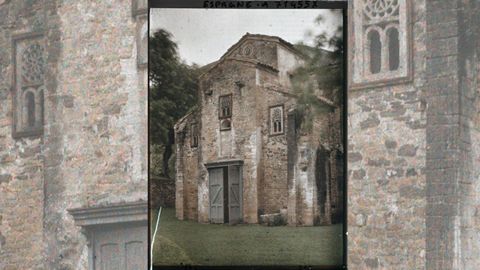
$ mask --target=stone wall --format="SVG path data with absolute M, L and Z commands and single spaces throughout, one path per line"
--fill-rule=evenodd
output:
M 304 59 L 283 41 L 275 37 L 247 34 L 236 44 L 232 46 L 220 60 L 208 68 L 200 78 L 199 101 L 198 108 L 177 122 L 175 127 L 177 156 L 176 165 L 176 212 L 179 219 L 197 219 L 195 214 L 198 210 L 198 222 L 208 222 L 210 208 L 207 164 L 214 162 L 238 160 L 242 161 L 243 221 L 247 223 L 257 223 L 258 215 L 278 213 L 289 208 L 289 224 L 298 225 L 331 224 L 331 213 L 339 214 L 342 212 L 326 210 L 331 204 L 341 208 L 337 199 L 342 194 L 338 190 L 338 176 L 343 177 L 343 173 L 333 173 L 338 167 L 336 158 L 331 159 L 336 152 L 326 158 L 322 166 L 331 165 L 331 173 L 319 176 L 316 169 L 316 148 L 342 145 L 338 128 L 342 125 L 340 116 L 341 108 L 335 111 L 329 101 L 324 101 L 326 110 L 315 121 L 314 131 L 302 135 L 305 141 L 297 142 L 301 136 L 287 135 L 286 126 L 295 125 L 297 115 L 289 115 L 297 106 L 296 96 L 291 86 L 289 77 L 296 68 L 304 63 Z M 231 94 L 232 103 L 231 128 L 222 129 L 219 117 L 219 98 Z M 283 132 L 272 134 L 270 124 L 270 108 L 282 105 L 283 115 Z M 319 182 L 325 182 L 326 178 L 333 183 L 325 185 L 325 202 L 319 208 L 316 191 Z M 198 147 L 191 148 L 191 126 L 194 122 L 200 126 L 200 138 Z M 299 157 L 303 155 L 303 148 L 314 149 L 308 153 L 308 172 L 303 169 L 302 161 Z M 301 154 L 289 146 L 288 139 L 294 144 L 302 144 Z M 292 163 L 302 168 L 293 173 Z M 198 204 L 193 203 L 198 197 Z
M 43 255 L 43 215 L 44 195 L 43 190 L 44 184 L 43 139 L 36 137 L 13 139 L 14 81 L 14 64 L 13 60 L 14 44 L 13 39 L 20 34 L 29 33 L 42 33 L 46 25 L 45 8 L 43 2 L 37 1 L 30 6 L 27 1 L 11 1 L 0 3 L 0 120 L 0 269 L 42 269 Z
M 478 114 L 480 105 L 478 101 L 478 46 L 479 38 L 478 17 L 479 7 L 476 1 L 409 1 L 412 26 L 411 45 L 414 49 L 412 64 L 414 69 L 412 81 L 382 86 L 367 86 L 362 89 L 349 91 L 349 180 L 348 184 L 349 266 L 356 268 L 456 269 L 475 269 L 478 264 L 479 238 L 478 214 L 479 170 L 479 133 Z
M 180 220 L 187 219 L 197 219 L 198 213 L 198 190 L 199 166 L 198 162 L 199 158 L 199 150 L 198 145 L 194 147 L 192 140 L 192 124 L 196 124 L 198 129 L 200 129 L 200 123 L 196 110 L 186 116 L 175 126 L 176 154 L 176 186 L 175 190 L 176 197 L 175 199 L 176 215 Z M 166 190 L 162 190 L 158 195 L 165 194 Z
M 121 1 L 114 5 L 107 2 L 75 1 L 58 4 L 58 22 L 60 26 L 51 42 L 62 41 L 54 47 L 58 63 L 52 75 L 51 91 L 47 97 L 47 106 L 45 139 L 47 163 L 51 165 L 45 176 L 46 186 L 46 194 L 50 199 L 45 205 L 47 254 L 47 268 L 72 268 L 86 259 L 85 239 L 79 232 L 66 210 L 71 208 L 88 207 L 130 201 L 146 200 L 147 183 L 146 178 L 146 70 L 137 68 L 137 24 L 145 24 L 146 18 L 132 18 L 132 1 Z
M 243 167 L 243 216 L 245 222 L 257 223 L 257 191 L 258 164 L 260 152 L 257 143 L 260 139 L 257 128 L 256 121 L 255 81 L 251 79 L 255 77 L 255 68 L 249 64 L 240 65 L 234 60 L 227 60 L 215 68 L 215 72 L 208 73 L 203 79 L 209 87 L 200 90 L 201 120 L 201 136 L 200 143 L 201 155 L 200 160 L 201 168 L 199 184 L 199 221 L 208 222 L 209 205 L 208 196 L 208 176 L 207 171 L 203 164 L 217 160 L 238 158 L 244 160 Z M 218 118 L 218 96 L 232 94 L 232 107 L 231 130 L 220 131 L 220 122 Z M 244 81 L 244 86 L 240 89 L 236 87 L 235 81 Z M 205 95 L 204 90 L 213 90 L 211 95 Z
M 427 199 L 427 254 L 426 269 L 475 269 L 479 262 L 478 255 L 480 237 L 478 227 L 478 172 L 479 163 L 478 154 L 478 134 L 479 126 L 475 119 L 479 111 L 478 102 L 479 88 L 477 83 L 478 69 L 478 19 L 479 5 L 474 1 L 456 1 L 448 2 L 427 1 L 427 44 L 430 49 L 427 58 L 427 86 L 425 90 L 428 94 L 429 114 L 427 120 L 427 144 L 429 148 L 427 155 L 428 172 L 427 177 L 428 190 Z
M 74 223 L 67 209 L 143 200 L 147 200 L 146 153 L 146 115 L 147 81 L 146 70 L 137 59 L 137 45 L 142 36 L 139 32 L 146 29 L 146 16 L 132 16 L 132 1 L 107 2 L 46 0 L 42 1 L 7 1 L 0 4 L 0 112 L 0 262 L 0 269 L 87 269 L 88 254 L 85 237 Z M 12 138 L 13 112 L 12 103 L 14 92 L 12 53 L 12 40 L 15 35 L 42 32 L 46 42 L 45 59 L 45 122 L 43 134 L 37 138 Z
M 348 248 L 348 265 L 353 269 L 421 269 L 425 268 L 426 245 L 425 241 L 426 229 L 425 217 L 427 201 L 426 178 L 426 123 L 427 115 L 423 89 L 425 85 L 426 28 L 424 19 L 426 15 L 424 1 L 409 1 L 411 5 L 412 25 L 413 66 L 415 77 L 408 83 L 365 86 L 360 89 L 349 89 L 348 96 Z M 355 33 L 351 23 L 356 24 L 356 17 L 352 16 L 354 20 L 349 22 L 349 42 Z M 349 50 L 354 45 L 349 43 Z

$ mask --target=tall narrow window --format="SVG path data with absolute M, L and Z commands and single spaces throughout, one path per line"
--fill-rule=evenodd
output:
M 38 108 L 40 111 L 40 119 L 39 119 L 41 124 L 45 123 L 44 122 L 44 90 L 41 90 L 39 93 L 39 104 Z
M 381 45 L 380 36 L 378 32 L 374 30 L 373 30 L 369 32 L 368 37 L 369 50 L 370 60 L 370 72 L 373 74 L 379 73 L 381 69 L 381 61 L 382 57 L 381 50 Z
M 279 106 L 271 107 L 270 110 L 270 134 L 272 135 L 283 134 L 284 130 L 284 123 L 283 110 L 283 106 L 281 105 Z
M 18 37 L 14 37 L 15 69 L 14 102 L 13 138 L 38 136 L 42 134 L 43 130 L 43 126 L 44 100 L 43 96 L 45 91 L 45 74 L 46 62 L 44 41 L 41 35 L 37 34 L 26 35 L 22 35 Z
M 198 127 L 196 123 L 195 123 L 191 125 L 191 147 L 198 147 L 199 140 L 199 136 Z
M 220 119 L 224 118 L 228 118 L 232 116 L 232 95 L 230 94 L 231 95 L 220 96 L 219 99 L 219 117 Z
M 26 120 L 26 125 L 28 128 L 32 128 L 34 127 L 36 122 L 35 117 L 35 109 L 36 111 L 35 104 L 35 97 L 33 93 L 31 92 L 27 92 L 25 96 L 25 100 Z
M 390 28 L 387 33 L 388 37 L 389 60 L 389 69 L 390 71 L 397 70 L 399 67 L 399 34 L 397 29 L 395 28 Z

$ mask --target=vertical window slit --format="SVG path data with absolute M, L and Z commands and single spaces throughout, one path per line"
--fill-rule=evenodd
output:
M 397 70 L 399 67 L 399 33 L 397 29 L 395 28 L 391 28 L 390 30 L 389 28 L 387 35 L 388 35 L 388 39 L 389 59 L 389 70 L 392 71 Z
M 27 127 L 31 127 L 30 128 L 35 126 L 35 98 L 33 93 L 28 91 L 25 97 L 25 103 L 27 114 Z
M 381 69 L 381 45 L 380 36 L 378 32 L 373 30 L 369 32 L 368 37 L 369 45 L 370 59 L 370 72 L 373 74 L 379 73 Z

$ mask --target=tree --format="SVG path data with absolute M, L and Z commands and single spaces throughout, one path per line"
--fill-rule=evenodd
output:
M 298 97 L 297 109 L 302 123 L 300 129 L 309 130 L 312 128 L 312 121 L 315 116 L 323 107 L 320 100 L 317 97 L 319 88 L 323 90 L 323 95 L 331 100 L 335 103 L 341 103 L 343 99 L 342 85 L 343 81 L 343 67 L 344 69 L 343 56 L 344 49 L 343 42 L 343 26 L 339 26 L 336 30 L 333 35 L 329 37 L 325 32 L 314 37 L 314 47 L 299 43 L 295 47 L 305 54 L 307 58 L 305 65 L 297 69 L 292 76 L 292 86 L 295 93 Z M 320 14 L 315 20 L 315 24 L 321 24 L 324 19 Z M 334 48 L 331 52 L 324 49 L 326 47 Z M 333 14 L 339 11 L 332 10 Z
M 196 103 L 197 97 L 197 70 L 196 66 L 189 66 L 181 61 L 177 49 L 177 45 L 172 39 L 172 35 L 164 29 L 160 29 L 154 33 L 149 42 L 149 81 L 150 85 L 149 102 L 149 121 L 150 143 L 156 146 L 150 148 L 163 151 L 161 161 L 162 165 L 160 170 L 154 170 L 166 177 L 170 177 L 169 166 L 169 160 L 173 153 L 172 147 L 174 143 L 174 132 L 173 128 L 176 121 L 186 114 Z M 158 166 L 155 162 L 152 166 Z

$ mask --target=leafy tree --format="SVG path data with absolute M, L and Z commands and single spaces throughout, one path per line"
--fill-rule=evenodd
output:
M 334 33 L 333 36 L 329 36 L 324 32 L 314 37 L 314 47 L 301 43 L 294 46 L 307 56 L 306 64 L 295 71 L 292 77 L 292 86 L 294 91 L 298 97 L 297 109 L 302 123 L 300 128 L 307 131 L 312 128 L 312 121 L 316 114 L 324 109 L 322 103 L 317 97 L 319 89 L 323 91 L 322 95 L 337 104 L 342 102 L 343 98 L 341 89 L 343 80 L 343 67 L 344 69 L 343 56 L 344 49 L 343 42 L 343 26 L 339 26 Z M 320 25 L 324 20 L 323 16 L 319 15 L 315 20 L 316 25 Z M 329 47 L 334 50 L 328 51 L 323 48 Z M 333 14 L 339 11 L 332 10 Z
M 173 153 L 172 147 L 174 143 L 174 132 L 173 128 L 176 121 L 186 114 L 196 103 L 197 97 L 197 66 L 189 66 L 181 61 L 177 49 L 177 45 L 172 39 L 172 35 L 164 29 L 160 29 L 153 34 L 149 41 L 149 81 L 150 85 L 149 102 L 149 119 L 150 139 L 151 149 L 154 154 L 162 154 L 161 162 L 157 158 L 153 158 L 152 166 L 155 167 L 162 162 L 161 169 L 153 168 L 153 171 L 166 177 L 170 177 L 169 166 L 169 161 Z

